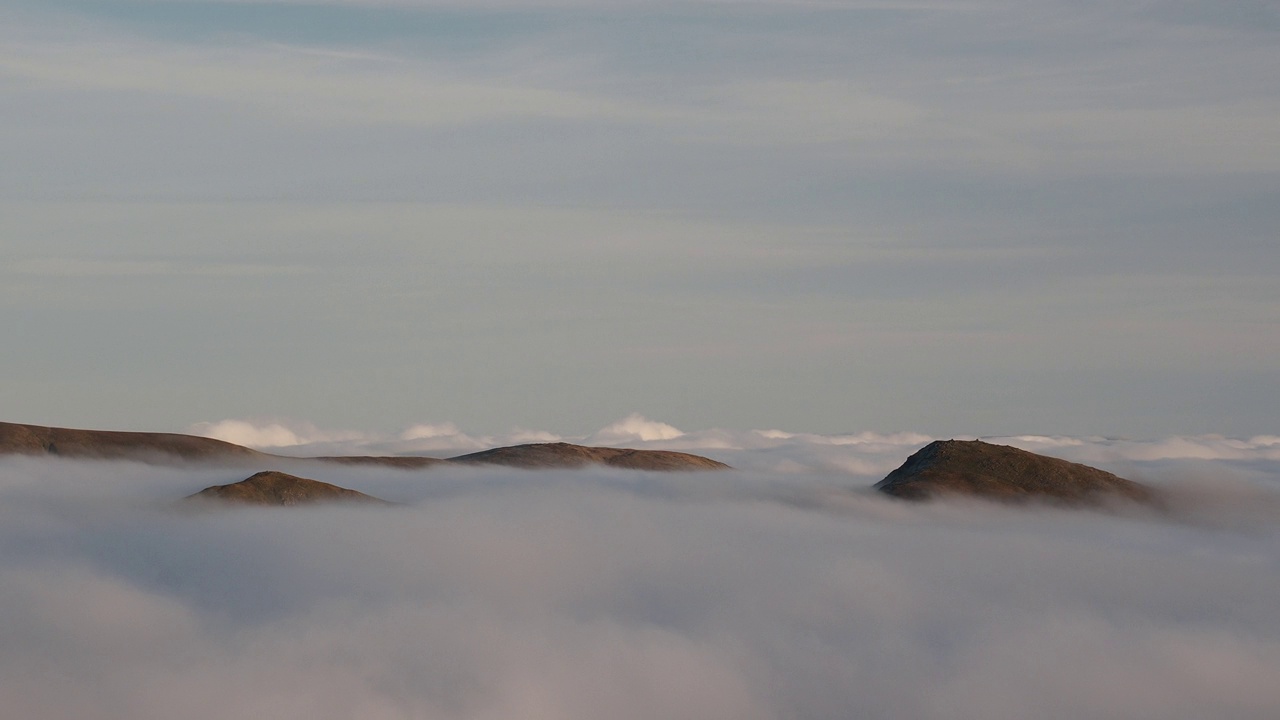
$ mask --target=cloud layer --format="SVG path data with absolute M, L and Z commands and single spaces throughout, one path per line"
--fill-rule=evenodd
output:
M 217 718 L 265 715 L 282 718 L 800 718 L 867 717 L 927 719 L 1275 717 L 1280 701 L 1272 670 L 1280 661 L 1280 633 L 1274 601 L 1280 587 L 1280 461 L 1249 471 L 1221 461 L 1198 487 L 1249 486 L 1249 503 L 1220 504 L 1217 516 L 1182 520 L 961 505 L 913 506 L 874 496 L 841 472 L 744 472 L 687 476 L 599 470 L 546 473 L 477 468 L 411 472 L 372 468 L 324 468 L 316 476 L 404 503 L 396 508 L 249 509 L 191 515 L 170 501 L 242 471 L 8 457 L 0 466 L 0 704 L 23 718 Z M 827 448 L 894 441 L 884 437 L 828 441 Z M 1172 465 L 1156 481 L 1180 474 Z

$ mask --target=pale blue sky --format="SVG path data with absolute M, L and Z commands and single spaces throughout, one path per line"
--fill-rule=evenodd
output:
M 1271 2 L 667 2 L 241 2 L 0 0 L 0 304 L 3 420 L 77 426 L 171 430 L 221 418 L 276 417 L 373 430 L 449 420 L 474 433 L 525 427 L 584 434 L 635 411 L 683 428 L 776 428 L 812 432 L 913 430 L 939 435 L 1046 433 L 1152 436 L 1176 433 L 1275 434 L 1280 375 L 1280 13 Z

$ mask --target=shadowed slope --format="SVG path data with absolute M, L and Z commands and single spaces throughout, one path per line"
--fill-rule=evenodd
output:
M 906 462 L 874 486 L 877 490 L 903 499 L 920 500 L 940 496 L 966 496 L 1011 502 L 1039 500 L 1068 504 L 1094 504 L 1116 498 L 1147 503 L 1156 501 L 1155 491 L 1145 486 L 1089 466 L 1040 455 L 1011 447 L 975 441 L 948 440 L 932 442 L 908 458 Z
M 633 469 L 664 471 L 716 470 L 729 469 L 728 465 L 701 456 L 672 451 L 641 450 L 582 446 L 565 443 L 537 443 L 491 449 L 452 458 L 450 462 L 476 464 L 492 464 L 534 469 L 575 468 L 596 464 Z
M 357 491 L 322 482 L 274 471 L 263 471 L 237 483 L 210 487 L 188 496 L 187 500 L 212 500 L 240 504 L 282 506 L 328 502 L 369 502 L 384 503 L 384 501 Z

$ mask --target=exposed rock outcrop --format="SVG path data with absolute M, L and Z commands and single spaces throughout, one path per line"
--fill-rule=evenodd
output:
M 944 496 L 964 496 L 1008 502 L 1042 501 L 1060 504 L 1091 505 L 1118 499 L 1150 504 L 1157 500 L 1156 492 L 1149 487 L 1089 466 L 1040 455 L 1012 447 L 973 441 L 934 441 L 909 457 L 906 462 L 875 485 L 875 489 L 896 497 L 912 500 L 920 500 Z

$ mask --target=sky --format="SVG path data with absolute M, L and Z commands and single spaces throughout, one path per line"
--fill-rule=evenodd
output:
M 582 437 L 634 413 L 680 428 L 779 429 L 801 433 L 911 432 L 937 437 L 1028 434 L 1131 437 L 1275 435 L 1280 382 L 1280 9 L 1266 0 L 776 1 L 379 1 L 0 0 L 0 311 L 3 420 L 60 426 L 179 431 L 200 423 L 289 421 L 389 435 L 445 423 L 477 436 L 534 431 Z
M 1168 512 L 1124 506 L 1090 511 L 953 502 L 907 503 L 868 490 L 919 439 L 911 436 L 790 436 L 741 432 L 708 452 L 740 468 L 718 473 L 654 473 L 606 468 L 542 472 L 488 466 L 419 470 L 313 464 L 291 471 L 372 494 L 397 504 L 196 510 L 179 501 L 206 486 L 239 481 L 258 468 L 155 465 L 12 455 L 0 457 L 0 706 L 21 719 L 159 720 L 216 718 L 485 720 L 490 718 L 804 720 L 857 717 L 915 720 L 1074 720 L 1078 718 L 1274 720 L 1280 710 L 1280 608 L 1280 440 L 1119 441 L 1015 437 L 1003 442 L 1092 462 L 1163 489 Z M 623 428 L 656 437 L 670 432 L 634 419 Z

